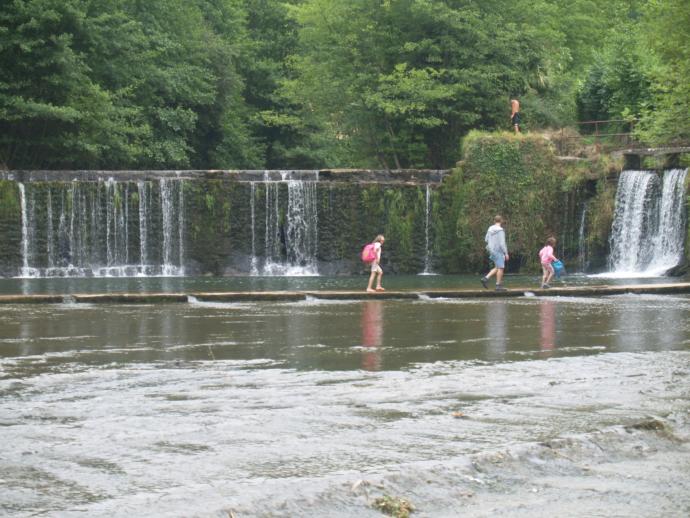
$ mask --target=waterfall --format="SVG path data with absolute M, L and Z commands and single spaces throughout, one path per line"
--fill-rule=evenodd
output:
M 77 218 L 78 206 L 78 196 L 76 183 L 72 183 L 69 192 L 69 201 L 70 210 L 69 223 L 69 229 L 65 229 L 65 233 L 68 244 L 67 248 L 70 254 L 70 264 L 79 263 L 74 256 L 80 253 L 81 247 L 78 239 L 79 235 L 75 231 L 75 219 Z
M 129 184 L 117 182 L 110 177 L 105 183 L 106 211 L 106 246 L 105 250 L 106 264 L 94 267 L 97 263 L 96 257 L 92 256 L 77 259 L 77 264 L 81 265 L 92 272 L 94 276 L 112 277 L 144 275 L 137 265 L 130 264 L 129 233 L 129 212 L 128 208 L 130 201 Z M 86 216 L 84 212 L 84 217 L 80 218 L 80 222 L 86 222 Z M 85 224 L 80 224 L 80 228 L 85 229 Z M 91 250 L 96 253 L 96 248 Z
M 663 185 L 657 174 L 647 171 L 624 171 L 619 180 L 614 218 L 610 240 L 609 268 L 611 274 L 622 277 L 631 276 L 661 276 L 680 261 L 682 256 L 685 224 L 684 201 L 684 183 L 687 171 L 677 169 L 664 172 Z
M 52 197 L 51 189 L 49 187 L 47 195 L 47 243 L 48 263 L 48 267 L 51 268 L 55 267 L 54 260 L 55 249 L 54 234 L 52 231 L 53 225 L 53 220 Z
M 292 179 L 289 171 L 280 171 L 280 180 L 272 181 L 268 176 L 264 177 L 266 193 L 265 230 L 265 261 L 262 273 L 269 276 L 278 275 L 298 276 L 303 275 L 318 275 L 317 258 L 318 235 L 317 185 L 319 172 L 315 172 L 313 180 Z M 287 190 L 287 205 L 284 212 L 285 218 L 281 222 L 281 189 Z
M 279 183 L 273 182 L 266 182 L 265 187 L 265 261 L 263 273 L 267 275 L 280 275 L 280 273 L 273 270 L 279 270 L 281 259 L 281 245 L 279 221 L 280 217 L 279 192 Z
M 580 272 L 586 272 L 588 260 L 587 254 L 586 231 L 586 222 L 588 203 L 585 201 L 581 210 L 578 234 L 578 263 Z
M 251 255 L 250 274 L 253 276 L 258 275 L 258 260 L 256 254 L 256 239 L 255 224 L 256 220 L 255 211 L 255 200 L 256 182 L 250 182 L 250 203 L 251 225 Z
M 318 238 L 317 229 L 318 219 L 316 205 L 316 182 L 307 182 L 290 180 L 288 184 L 288 198 L 286 242 L 287 263 L 291 266 L 304 269 L 304 274 L 316 274 L 316 259 Z
M 114 277 L 137 276 L 184 276 L 185 246 L 185 215 L 183 181 L 175 179 L 162 179 L 155 181 L 122 182 L 110 178 L 106 181 L 90 182 L 65 182 L 45 188 L 27 183 L 19 183 L 22 224 L 21 241 L 22 264 L 19 270 L 20 277 Z M 160 203 L 154 205 L 151 198 L 158 193 Z M 158 264 L 152 264 L 152 256 L 159 257 Z M 45 213 L 39 212 L 43 206 Z
M 90 189 L 89 196 L 90 211 L 89 212 L 89 221 L 84 223 L 90 224 L 90 244 L 91 246 L 90 261 L 96 264 L 102 264 L 103 258 L 101 254 L 100 248 L 98 245 L 102 235 L 102 226 L 100 212 L 101 205 L 100 202 L 100 188 L 101 184 L 99 182 L 96 189 Z
M 66 214 L 67 206 L 66 194 L 62 190 L 60 198 L 61 202 L 60 214 L 58 220 L 58 230 L 56 238 L 57 239 L 58 247 L 54 257 L 49 260 L 49 263 L 56 265 L 48 274 L 49 277 L 53 272 L 57 272 L 63 265 L 70 264 L 70 257 L 71 253 L 69 231 L 67 224 L 67 218 Z
M 624 275 L 641 272 L 649 260 L 648 255 L 650 241 L 643 238 L 651 234 L 652 219 L 655 212 L 655 203 L 657 199 L 658 183 L 658 177 L 653 173 L 646 171 L 624 171 L 619 178 L 614 217 L 610 239 L 609 270 L 615 273 Z
M 177 276 L 184 275 L 184 213 L 182 183 L 181 181 L 164 178 L 160 180 L 161 211 L 163 232 L 162 236 L 163 242 L 163 259 L 162 272 L 163 276 Z M 177 225 L 177 232 L 174 231 Z
M 124 209 L 123 216 L 124 244 L 125 248 L 124 253 L 125 260 L 124 258 L 125 265 L 130 263 L 129 250 L 129 184 L 125 184 L 124 203 L 123 202 Z
M 183 276 L 185 272 L 184 268 L 185 256 L 185 237 L 184 233 L 185 229 L 185 215 L 184 192 L 184 185 L 183 181 L 177 180 L 178 188 L 178 211 L 177 215 L 178 223 L 178 236 L 179 258 L 179 270 L 172 275 Z
M 412 249 L 404 246 L 401 253 L 387 256 L 393 271 L 400 265 L 406 272 L 411 266 L 423 274 L 432 274 L 436 259 L 434 215 L 437 211 L 437 193 L 433 190 L 443 175 L 421 171 L 324 170 L 170 171 L 0 171 L 0 176 L 10 189 L 12 201 L 0 222 L 0 232 L 10 250 L 0 258 L 0 275 L 29 277 L 118 277 L 175 276 L 201 274 L 286 276 L 353 273 L 361 266 L 352 248 L 374 227 L 388 227 L 386 209 L 392 203 L 411 208 L 410 220 L 414 237 Z M 373 214 L 362 213 L 366 206 L 376 207 Z
M 147 187 L 148 183 L 143 181 L 137 181 L 137 188 L 139 203 L 139 233 L 140 255 L 140 267 L 142 272 L 145 272 L 148 264 L 148 242 L 149 206 L 150 202 Z
M 118 191 L 118 185 L 111 177 L 106 183 L 106 214 L 107 218 L 106 225 L 106 237 L 107 267 L 112 267 L 121 263 L 121 258 L 119 252 L 119 243 L 120 219 L 118 215 L 120 204 L 120 199 Z
M 428 183 L 425 190 L 425 246 L 424 269 L 421 275 L 435 275 L 431 270 L 431 261 L 430 238 L 430 228 L 431 206 L 431 189 Z
M 32 237 L 30 233 L 33 226 L 29 221 L 29 213 L 30 213 L 27 201 L 25 185 L 19 182 L 21 217 L 22 226 L 21 229 L 21 246 L 22 266 L 20 270 L 20 277 L 31 277 L 35 276 L 35 270 L 29 266 L 31 258 L 30 255 L 30 244 Z
M 173 250 L 172 241 L 173 243 L 173 199 L 172 186 L 169 180 L 163 179 L 160 184 L 161 211 L 163 234 L 162 233 L 163 242 L 162 252 L 163 256 L 163 268 L 165 273 L 173 266 L 172 262 Z
M 658 231 L 653 240 L 653 247 L 654 253 L 647 269 L 653 272 L 664 273 L 678 264 L 682 260 L 686 220 L 685 207 L 685 184 L 687 169 L 673 169 L 665 172 L 663 180 L 662 197 L 660 208 Z

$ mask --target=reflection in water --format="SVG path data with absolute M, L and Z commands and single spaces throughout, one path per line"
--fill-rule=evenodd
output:
M 102 293 L 147 293 L 164 292 L 193 294 L 199 292 L 256 291 L 348 290 L 361 290 L 361 277 L 356 275 L 331 277 L 320 276 L 308 277 L 153 277 L 49 278 L 0 278 L 0 294 L 61 294 Z M 408 275 L 392 275 L 385 281 L 389 290 L 465 289 L 476 289 L 476 281 L 475 275 L 446 275 L 430 276 Z M 683 282 L 688 279 L 666 277 L 631 279 L 616 279 L 578 275 L 568 276 L 570 286 L 617 285 Z M 534 276 L 511 276 L 511 286 L 533 286 Z
M 540 303 L 540 324 L 541 336 L 540 345 L 543 356 L 550 356 L 556 345 L 556 303 L 552 300 L 542 300 Z
M 627 295 L 618 297 L 613 308 L 615 312 L 611 322 L 615 325 L 615 340 L 618 351 L 662 350 L 676 348 L 687 339 L 687 330 L 684 323 L 687 316 L 688 308 L 684 299 L 653 295 Z
M 31 355 L 35 353 L 39 353 L 41 351 L 34 351 L 32 343 L 33 341 L 33 328 L 31 319 L 25 319 L 18 319 L 19 329 L 18 339 L 20 340 L 20 347 L 21 355 Z M 9 331 L 6 335 L 11 336 L 12 331 Z
M 487 356 L 493 359 L 502 357 L 506 350 L 508 338 L 507 331 L 508 324 L 507 320 L 508 302 L 504 300 L 497 300 L 491 302 L 486 305 L 486 333 L 489 340 L 487 347 Z
M 362 344 L 364 348 L 362 359 L 362 369 L 369 371 L 378 371 L 381 367 L 381 353 L 380 348 L 382 344 L 383 334 L 383 302 L 379 300 L 363 301 L 361 318 L 362 340 Z

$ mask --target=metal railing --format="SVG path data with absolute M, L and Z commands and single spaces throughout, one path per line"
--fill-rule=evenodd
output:
M 567 146 L 567 142 L 576 140 L 580 143 L 589 143 L 593 144 L 599 153 L 603 150 L 612 151 L 619 149 L 630 149 L 642 146 L 642 143 L 636 139 L 634 129 L 638 119 L 613 119 L 609 120 L 600 120 L 584 121 L 576 123 L 578 130 L 576 135 L 568 134 L 566 132 L 569 128 L 561 128 L 557 147 L 561 155 Z

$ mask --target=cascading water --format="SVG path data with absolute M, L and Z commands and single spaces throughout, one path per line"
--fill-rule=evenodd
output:
M 113 179 L 109 179 L 106 183 L 106 201 L 107 231 L 106 235 L 107 243 L 107 267 L 109 268 L 127 264 L 126 243 L 124 239 L 124 227 L 125 227 L 123 206 L 128 202 L 127 198 L 122 196 L 120 185 L 116 183 Z M 75 212 L 74 208 L 76 203 L 73 198 L 72 221 L 74 221 Z M 74 235 L 74 228 L 71 224 L 70 238 Z M 69 247 L 73 252 L 79 249 L 75 247 Z
M 584 272 L 587 270 L 588 262 L 587 252 L 586 231 L 587 212 L 588 206 L 587 202 L 584 202 L 582 208 L 580 215 L 580 220 L 578 234 L 578 264 L 580 272 Z
M 183 188 L 181 181 L 166 178 L 160 180 L 160 188 L 162 225 L 163 231 L 162 235 L 163 245 L 162 253 L 163 257 L 162 271 L 164 276 L 179 276 L 184 275 L 184 237 L 183 233 L 184 223 Z
M 184 276 L 184 231 L 185 225 L 184 212 L 183 180 L 165 178 L 157 181 L 124 182 L 112 180 L 94 182 L 72 182 L 46 188 L 33 187 L 31 183 L 19 185 L 22 220 L 22 229 L 20 277 L 113 277 L 136 276 Z M 153 198 L 157 198 L 157 214 L 152 214 Z M 45 207 L 45 217 L 41 216 L 37 207 Z M 130 221 L 130 206 L 136 208 Z M 152 256 L 158 257 L 161 262 L 152 262 Z M 137 228 L 134 236 L 129 230 Z
M 665 272 L 677 265 L 682 258 L 686 220 L 685 207 L 685 191 L 684 187 L 687 173 L 687 169 L 672 169 L 664 173 L 658 230 L 653 243 L 654 254 L 646 270 L 654 272 Z
M 8 233 L 11 249 L 0 264 L 2 275 L 19 275 L 23 277 L 98 277 L 175 276 L 196 273 L 270 275 L 318 275 L 320 267 L 325 272 L 344 272 L 359 265 L 354 252 L 348 256 L 328 245 L 323 249 L 320 240 L 330 244 L 339 231 L 340 218 L 352 218 L 352 225 L 362 224 L 354 212 L 341 210 L 340 200 L 351 204 L 350 187 L 341 185 L 352 178 L 363 184 L 398 183 L 416 204 L 419 215 L 415 248 L 425 273 L 430 275 L 433 264 L 432 186 L 404 173 L 348 172 L 326 170 L 264 171 L 241 171 L 176 172 L 168 171 L 61 171 L 57 172 L 9 171 L 0 177 L 15 182 L 15 196 L 20 197 L 21 220 L 15 214 L 15 230 Z M 223 181 L 207 191 L 206 181 Z M 431 175 L 428 184 L 438 183 L 440 176 Z M 421 185 L 426 188 L 423 203 Z
M 28 206 L 25 184 L 19 182 L 21 217 L 22 224 L 21 231 L 21 244 L 22 266 L 20 269 L 20 277 L 31 277 L 36 276 L 36 270 L 30 267 L 29 263 L 31 259 L 30 251 L 30 244 L 32 240 L 32 236 L 31 233 L 32 225 L 29 219 L 30 210 Z
M 256 255 L 256 232 L 255 228 L 256 216 L 256 205 L 255 201 L 256 191 L 256 182 L 250 182 L 250 203 L 251 225 L 251 249 L 250 272 L 252 276 L 258 275 L 259 272 L 258 267 L 258 259 Z
M 48 258 L 48 267 L 52 269 L 55 265 L 54 263 L 55 249 L 55 245 L 54 236 L 53 232 L 48 232 L 47 248 Z M 53 226 L 52 194 L 50 189 L 48 189 L 47 198 L 47 228 L 51 229 Z
M 664 172 L 663 186 L 657 174 L 647 171 L 624 171 L 619 180 L 614 218 L 610 240 L 609 275 L 624 277 L 647 276 L 661 276 L 680 261 L 683 249 L 685 221 L 684 202 L 684 184 L 687 171 L 677 169 Z
M 641 272 L 649 261 L 649 256 L 651 240 L 645 239 L 652 234 L 653 218 L 656 212 L 658 184 L 658 176 L 648 171 L 624 171 L 619 179 L 613 225 L 610 240 L 609 268 L 611 272 L 621 275 L 629 275 Z
M 318 238 L 318 220 L 316 204 L 316 182 L 288 181 L 288 200 L 286 246 L 287 263 L 291 265 L 304 268 L 305 272 L 317 273 L 316 259 Z
M 433 275 L 431 268 L 430 235 L 431 198 L 431 188 L 427 183 L 425 191 L 425 248 L 424 269 L 421 275 Z
M 262 273 L 269 276 L 278 275 L 300 276 L 318 275 L 317 258 L 318 232 L 317 190 L 318 172 L 314 172 L 313 180 L 290 180 L 290 172 L 280 171 L 280 181 L 270 181 L 268 175 L 264 178 L 266 191 L 265 260 Z M 285 222 L 281 224 L 280 198 L 281 188 L 287 187 L 287 205 L 285 213 Z
M 139 202 L 139 233 L 140 255 L 140 266 L 143 270 L 148 263 L 148 237 L 149 215 L 149 195 L 147 191 L 148 182 L 140 181 L 137 184 L 137 191 Z
M 265 260 L 263 271 L 264 275 L 280 275 L 279 271 L 281 268 L 281 239 L 279 222 L 280 218 L 279 189 L 280 184 L 276 182 L 266 182 L 265 187 Z

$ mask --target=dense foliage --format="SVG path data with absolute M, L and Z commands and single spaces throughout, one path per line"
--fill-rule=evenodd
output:
M 485 233 L 497 213 L 504 217 L 511 260 L 508 268 L 516 270 L 523 266 L 534 266 L 537 262 L 536 252 L 542 245 L 547 236 L 560 234 L 566 227 L 566 197 L 577 190 L 568 179 L 569 170 L 557 161 L 553 148 L 547 140 L 537 136 L 514 136 L 510 134 L 499 135 L 473 131 L 465 140 L 463 160 L 460 167 L 454 170 L 450 181 L 445 182 L 440 194 L 444 216 L 435 220 L 436 253 L 444 271 L 479 271 L 487 260 L 484 239 Z
M 644 42 L 651 48 L 656 59 L 656 66 L 652 68 L 650 73 L 653 81 L 653 94 L 652 101 L 643 114 L 643 136 L 651 143 L 690 142 L 690 120 L 688 116 L 690 112 L 690 39 L 687 34 L 690 23 L 690 7 L 687 0 L 651 0 L 646 4 L 645 17 L 645 35 Z
M 459 157 L 459 141 L 471 130 L 509 130 L 509 98 L 521 98 L 526 130 L 573 125 L 579 119 L 638 118 L 640 135 L 652 143 L 690 140 L 690 40 L 687 36 L 690 14 L 686 0 L 327 0 L 5 0 L 0 9 L 0 166 L 15 168 L 188 168 L 451 167 Z
M 243 81 L 236 64 L 247 41 L 245 14 L 240 1 L 190 2 L 183 0 L 14 0 L 3 3 L 0 13 L 0 127 L 2 160 L 9 166 L 29 168 L 46 167 L 179 167 L 204 166 L 231 158 L 237 166 L 248 166 L 260 159 L 248 127 L 245 102 L 242 98 Z

